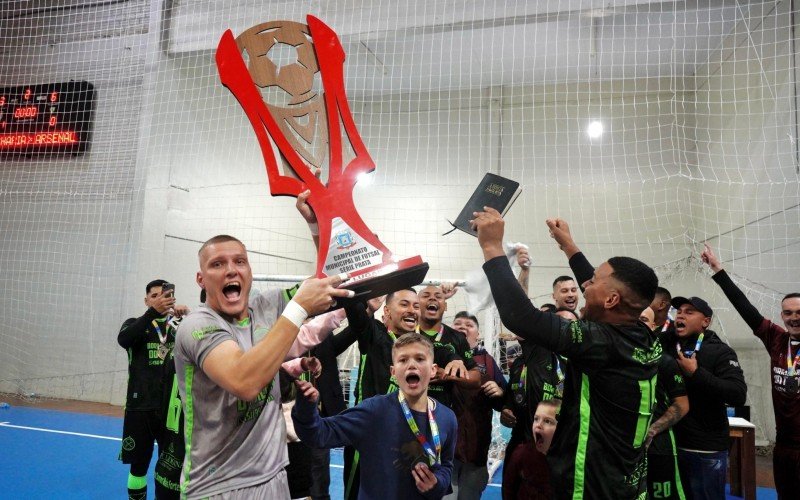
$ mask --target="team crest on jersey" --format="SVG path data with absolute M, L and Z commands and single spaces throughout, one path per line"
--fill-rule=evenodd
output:
M 349 229 L 338 233 L 335 236 L 336 243 L 337 245 L 337 249 L 342 250 L 347 249 L 353 247 L 356 243 L 354 238 L 352 234 Z

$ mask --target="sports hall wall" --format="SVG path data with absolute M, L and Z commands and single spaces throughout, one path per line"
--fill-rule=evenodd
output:
M 92 149 L 84 157 L 3 161 L 0 171 L 2 297 L 0 305 L 0 390 L 123 404 L 127 376 L 125 352 L 115 343 L 120 322 L 143 311 L 144 284 L 156 276 L 175 282 L 179 301 L 195 306 L 199 290 L 194 282 L 198 244 L 217 233 L 232 233 L 247 244 L 255 274 L 304 275 L 311 274 L 316 255 L 307 230 L 293 208 L 294 199 L 270 197 L 261 152 L 241 108 L 219 81 L 212 53 L 222 31 L 230 26 L 235 33 L 263 21 L 317 15 L 339 33 L 348 56 L 344 71 L 364 76 L 348 80 L 348 95 L 360 133 L 376 164 L 371 184 L 355 187 L 357 205 L 371 229 L 399 256 L 421 255 L 431 264 L 431 279 L 462 279 L 482 262 L 476 240 L 459 233 L 441 236 L 487 170 L 521 181 L 523 193 L 507 217 L 507 238 L 529 244 L 534 261 L 530 296 L 545 303 L 553 277 L 568 272 L 565 260 L 548 235 L 543 219 L 557 215 L 569 221 L 581 247 L 595 264 L 617 254 L 639 257 L 656 268 L 664 285 L 674 293 L 705 296 L 717 312 L 713 325 L 738 352 L 749 386 L 749 400 L 761 439 L 774 439 L 766 355 L 696 260 L 703 240 L 710 239 L 734 277 L 765 315 L 777 320 L 779 297 L 798 288 L 798 199 L 794 67 L 788 2 L 751 4 L 691 74 L 672 75 L 655 63 L 648 77 L 593 78 L 490 85 L 475 81 L 433 89 L 399 85 L 391 67 L 381 66 L 358 42 L 358 34 L 369 30 L 402 32 L 415 24 L 462 13 L 457 2 L 427 2 L 423 14 L 360 3 L 241 3 L 238 10 L 226 2 L 125 2 L 62 9 L 51 8 L 4 14 L 0 70 L 4 86 L 78 79 L 94 82 L 98 92 Z M 409 38 L 406 43 L 451 42 L 454 51 L 488 52 L 512 49 L 507 45 L 470 47 L 470 36 L 455 29 L 429 37 Z M 586 138 L 585 124 L 602 117 L 607 131 L 600 141 Z M 454 73 L 447 60 L 422 60 L 418 63 Z M 540 63 L 554 66 L 567 56 L 568 46 Z M 463 292 L 450 304 L 450 315 L 464 305 Z M 523 71 L 501 65 L 488 71 Z

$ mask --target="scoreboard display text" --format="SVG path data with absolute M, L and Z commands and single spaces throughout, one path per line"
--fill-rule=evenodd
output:
M 0 156 L 37 156 L 43 154 L 57 155 L 62 154 L 81 155 L 89 149 L 93 124 L 93 113 L 96 93 L 93 85 L 85 81 L 65 82 L 0 88 Z

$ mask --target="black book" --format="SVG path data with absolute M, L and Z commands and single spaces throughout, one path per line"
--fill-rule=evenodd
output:
M 453 227 L 477 237 L 477 233 L 468 222 L 473 219 L 473 213 L 482 211 L 485 206 L 495 208 L 503 217 L 522 191 L 518 182 L 487 172 L 484 177 L 454 222 L 449 222 Z

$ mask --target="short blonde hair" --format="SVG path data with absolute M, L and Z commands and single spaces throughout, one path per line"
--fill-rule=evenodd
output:
M 424 335 L 414 332 L 410 332 L 399 337 L 394 343 L 392 349 L 392 359 L 394 359 L 395 354 L 400 348 L 417 343 L 423 344 L 428 351 L 432 360 L 433 358 L 434 347 L 432 342 Z

